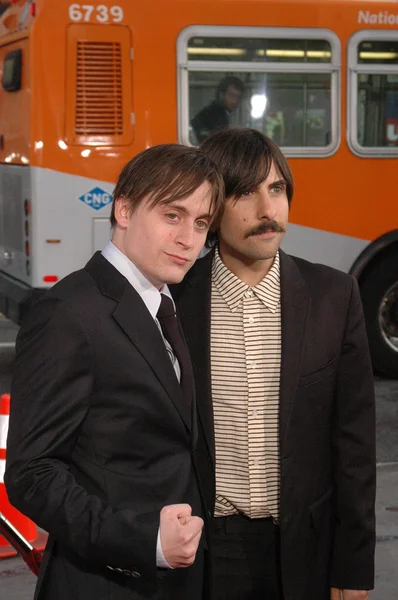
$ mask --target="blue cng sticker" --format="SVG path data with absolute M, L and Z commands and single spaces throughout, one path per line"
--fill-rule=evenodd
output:
M 98 187 L 97 187 L 79 197 L 79 199 L 87 205 L 96 210 L 99 210 L 105 206 L 109 205 L 112 201 L 111 195 Z

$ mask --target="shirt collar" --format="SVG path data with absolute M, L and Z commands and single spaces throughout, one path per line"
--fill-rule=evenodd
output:
M 160 292 L 156 287 L 151 284 L 133 262 L 110 241 L 102 251 L 102 255 L 126 278 L 142 299 L 151 316 L 155 319 L 161 302 L 161 293 L 166 295 L 172 300 L 175 307 L 170 291 L 165 283 Z
M 278 251 L 270 270 L 262 280 L 255 286 L 251 287 L 243 282 L 226 267 L 222 261 L 217 247 L 216 247 L 212 268 L 212 279 L 214 284 L 232 312 L 235 312 L 246 293 L 250 291 L 273 313 L 275 313 L 280 302 L 280 262 L 279 253 Z

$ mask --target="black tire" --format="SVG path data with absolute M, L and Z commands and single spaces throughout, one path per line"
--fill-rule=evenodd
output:
M 385 256 L 375 264 L 360 283 L 361 293 L 367 329 L 369 343 L 373 366 L 377 374 L 391 378 L 398 378 L 398 253 L 394 251 Z M 390 302 L 388 308 L 384 308 L 384 327 L 380 320 L 380 316 L 382 304 L 389 290 L 393 290 L 389 295 Z M 394 337 L 397 344 L 395 348 Z

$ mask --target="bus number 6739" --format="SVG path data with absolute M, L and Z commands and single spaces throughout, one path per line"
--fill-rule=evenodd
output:
M 103 4 L 98 5 L 79 4 L 75 3 L 69 6 L 69 18 L 75 22 L 94 22 L 105 23 L 110 22 L 117 23 L 123 20 L 124 15 L 122 7 L 115 5 L 109 7 Z

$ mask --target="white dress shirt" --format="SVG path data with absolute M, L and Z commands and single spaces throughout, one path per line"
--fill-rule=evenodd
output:
M 149 282 L 128 257 L 124 254 L 110 241 L 102 251 L 102 255 L 126 278 L 142 299 L 145 305 L 158 327 L 170 356 L 174 356 L 172 352 L 171 347 L 165 339 L 163 335 L 159 321 L 157 319 L 157 314 L 161 301 L 161 293 L 167 296 L 174 302 L 169 289 L 166 284 L 159 290 Z M 159 527 L 157 539 L 156 564 L 158 568 L 171 568 L 164 556 L 161 544 Z M 175 357 L 174 357 L 173 364 L 178 380 L 180 380 L 181 373 L 179 364 Z

